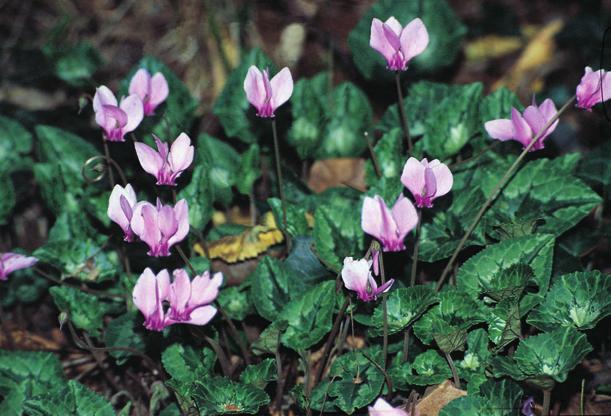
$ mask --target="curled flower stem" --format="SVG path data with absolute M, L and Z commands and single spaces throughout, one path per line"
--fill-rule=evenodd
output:
M 85 181 L 85 182 L 89 184 L 97 182 L 103 179 L 105 175 L 105 170 L 111 171 L 110 166 L 114 167 L 120 176 L 122 181 L 125 186 L 127 183 L 124 173 L 120 167 L 114 159 L 105 157 L 107 156 L 98 155 L 91 157 L 85 161 L 81 167 L 81 175 Z M 93 177 L 88 176 L 87 171 L 89 167 L 102 170 L 97 176 Z M 104 169 L 104 167 L 99 168 L 97 167 L 101 165 L 92 166 L 97 160 L 102 160 L 106 161 L 107 165 Z
M 312 389 L 318 384 L 321 379 L 325 369 L 328 356 L 343 318 L 346 310 L 350 302 L 349 296 L 346 296 L 345 300 L 334 322 L 334 324 L 325 344 L 319 366 L 316 373 L 312 387 Z
M 450 354 L 446 352 L 444 352 L 447 361 L 452 373 L 455 387 L 458 389 L 461 389 L 461 385 L 457 370 L 453 361 Z
M 387 293 L 383 293 L 382 297 L 383 313 L 383 367 L 386 368 L 387 361 L 388 347 L 388 322 L 387 299 Z M 383 286 L 386 282 L 384 267 L 383 255 L 383 251 L 380 251 L 379 258 L 379 263 L 381 278 L 381 283 Z
M 444 269 L 436 285 L 436 291 L 439 291 L 443 285 L 455 261 L 466 242 L 473 232 L 486 211 L 501 193 L 503 189 L 515 172 L 529 151 L 544 133 L 570 106 L 577 97 L 573 95 L 563 106 L 543 127 L 528 145 L 516 159 L 496 185 L 490 195 L 477 213 L 473 221 L 463 236 Z
M 395 74 L 396 87 L 397 91 L 400 119 L 408 149 L 408 155 L 411 155 L 413 148 L 408 125 L 407 117 L 405 113 L 403 96 L 402 94 L 400 78 L 400 73 L 398 70 Z
M 286 199 L 285 197 L 283 185 L 283 179 L 281 171 L 281 166 L 279 145 L 278 141 L 276 123 L 275 119 L 272 119 L 272 128 L 274 147 L 276 163 L 276 169 L 278 184 L 280 199 L 281 199 L 283 218 L 283 225 L 286 233 L 287 227 Z M 287 236 L 287 243 L 288 241 L 288 234 Z

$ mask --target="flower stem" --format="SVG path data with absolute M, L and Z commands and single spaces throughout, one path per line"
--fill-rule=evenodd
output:
M 405 138 L 408 148 L 408 155 L 412 155 L 412 148 L 413 150 L 408 124 L 407 117 L 405 113 L 403 97 L 401 87 L 400 78 L 400 74 L 398 70 L 395 74 L 396 87 L 397 91 L 399 112 L 401 124 L 403 129 Z
M 387 297 L 387 293 L 383 293 L 382 297 L 383 313 L 383 367 L 386 368 L 387 361 L 388 347 L 388 324 Z M 383 251 L 380 251 L 379 258 L 379 264 L 380 268 L 381 280 L 383 286 L 386 282 L 383 258 Z
M 551 395 L 552 389 L 546 389 L 544 390 L 543 391 L 543 409 L 542 416 L 549 416 L 549 412 L 551 401 Z
M 103 143 L 108 172 L 109 178 L 111 184 L 111 188 L 114 188 L 115 184 L 115 180 L 113 170 L 111 164 L 111 159 L 108 145 L 107 141 L 103 138 Z
M 286 233 L 287 227 L 286 199 L 285 197 L 283 186 L 283 180 L 281 170 L 281 166 L 279 145 L 278 141 L 276 123 L 275 119 L 272 119 L 272 128 L 274 145 L 276 164 L 276 169 L 278 184 L 280 199 L 281 199 L 283 218 L 283 225 Z
M 371 155 L 373 167 L 377 177 L 380 178 L 382 176 L 378 161 L 372 145 L 370 139 L 369 141 L 369 136 L 368 132 L 365 132 L 364 135 L 369 151 Z
M 319 366 L 316 373 L 313 384 L 310 390 L 314 388 L 319 382 L 322 377 L 324 370 L 326 366 L 327 357 L 334 341 L 337 333 L 339 329 L 340 325 L 350 301 L 349 297 L 346 296 L 344 303 L 340 309 L 339 313 L 336 317 L 334 324 L 325 344 Z
M 418 210 L 417 216 L 418 214 L 418 221 L 415 236 L 415 240 L 412 258 L 412 263 L 410 283 L 410 287 L 414 286 L 416 281 L 417 267 L 418 260 L 419 244 L 421 229 L 422 212 Z
M 516 159 L 498 182 L 488 198 L 477 213 L 473 221 L 463 236 L 442 273 L 436 285 L 436 290 L 439 291 L 443 285 L 445 280 L 461 250 L 472 233 L 487 210 L 500 194 L 505 186 L 513 175 L 529 151 L 549 127 L 566 111 L 576 98 L 574 95 L 563 106 L 543 127 L 535 136 L 529 144 Z
M 444 353 L 447 361 L 451 370 L 453 376 L 454 384 L 457 389 L 461 389 L 461 385 L 457 370 L 452 359 L 450 354 L 445 352 Z

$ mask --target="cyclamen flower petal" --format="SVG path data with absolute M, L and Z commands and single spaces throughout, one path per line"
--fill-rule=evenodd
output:
M 130 224 L 133 214 L 134 209 L 137 203 L 137 197 L 135 192 L 131 185 L 127 184 L 124 188 L 117 184 L 113 189 L 110 196 L 107 212 L 108 217 L 114 222 L 121 227 L 124 233 L 124 240 L 128 242 L 132 242 L 134 238 L 134 234 L 130 226 Z
M 93 107 L 95 114 L 96 123 L 104 130 L 104 138 L 109 141 L 116 141 L 123 142 L 125 134 L 135 130 L 143 119 L 143 105 L 141 99 L 135 94 L 122 98 L 119 105 L 113 93 L 105 86 L 100 86 L 96 91 L 93 101 Z
M 410 412 L 407 412 L 401 409 L 392 407 L 391 405 L 382 398 L 378 398 L 375 402 L 373 408 L 371 405 L 368 409 L 369 416 L 410 416 Z
M 384 22 L 376 18 L 372 20 L 370 36 L 370 46 L 378 52 L 386 59 L 388 69 L 395 71 L 401 71 L 406 70 L 412 58 L 420 54 L 427 48 L 429 41 L 428 31 L 420 18 L 415 18 L 403 28 L 396 18 L 391 17 Z
M 17 270 L 24 269 L 31 267 L 38 262 L 37 258 L 9 252 L 0 254 L 0 280 L 7 280 L 9 274 Z
M 163 302 L 168 300 L 170 291 L 170 280 L 168 271 L 164 269 L 155 275 L 150 268 L 146 268 L 139 278 L 133 290 L 132 296 L 134 304 L 141 312 L 145 318 L 144 326 L 150 330 L 161 331 L 166 327 L 172 323 L 168 318 L 164 310 Z
M 400 195 L 391 210 L 380 196 L 376 195 L 374 198 L 366 197 L 363 204 L 362 213 L 361 224 L 363 231 L 374 237 L 381 242 L 383 251 L 400 251 L 405 249 L 404 240 L 406 236 L 418 223 L 418 215 L 416 210 L 412 203 L 402 195 Z
M 395 281 L 391 279 L 381 286 L 379 288 L 370 271 L 373 262 L 363 259 L 355 260 L 351 257 L 344 258 L 344 263 L 341 274 L 346 289 L 356 292 L 359 299 L 365 302 L 375 300 L 379 294 L 387 292 Z
M 534 409 L 534 400 L 533 396 L 529 396 L 523 403 L 522 407 L 521 408 L 521 414 L 524 416 L 535 416 Z
M 486 122 L 484 126 L 487 132 L 491 137 L 502 141 L 513 140 L 520 142 L 524 148 L 528 147 L 532 140 L 538 136 L 537 142 L 531 147 L 530 151 L 541 150 L 544 146 L 543 141 L 554 131 L 558 123 L 558 119 L 553 123 L 543 132 L 543 127 L 556 115 L 557 111 L 556 107 L 551 99 L 547 99 L 538 107 L 534 101 L 534 99 L 532 104 L 526 108 L 522 114 L 516 109 L 512 107 L 511 119 L 497 119 Z
M 187 134 L 181 133 L 172 144 L 168 152 L 168 145 L 155 136 L 154 137 L 158 151 L 156 151 L 146 144 L 139 142 L 134 143 L 137 156 L 142 167 L 146 172 L 154 176 L 157 180 L 156 185 L 165 185 L 176 186 L 176 180 L 192 163 L 194 156 L 194 148 L 191 144 L 191 140 Z
M 216 298 L 223 280 L 222 273 L 216 273 L 211 280 L 208 270 L 200 276 L 196 276 L 191 283 L 186 272 L 182 269 L 173 270 L 174 280 L 171 284 L 169 274 L 165 269 L 155 275 L 149 267 L 140 276 L 133 290 L 133 301 L 137 308 L 141 311 L 145 318 L 144 326 L 149 330 L 162 331 L 165 327 L 177 323 L 183 323 L 197 325 L 206 325 L 216 314 L 216 308 L 210 305 Z M 169 303 L 169 308 L 165 305 Z
M 448 193 L 451 189 L 453 185 L 453 175 L 447 166 L 436 159 L 430 162 L 425 157 L 421 162 L 411 156 L 405 164 L 401 178 L 401 182 L 410 190 L 416 201 L 416 205 L 420 208 L 425 207 L 429 208 L 433 206 L 433 200 Z
M 275 116 L 275 110 L 287 101 L 291 97 L 293 90 L 293 80 L 289 69 L 285 67 L 270 80 L 268 70 L 266 69 L 262 71 L 255 66 L 250 66 L 244 82 L 244 89 L 248 100 L 257 110 L 257 116 L 264 118 L 271 118 Z
M 153 115 L 156 108 L 165 101 L 169 94 L 169 87 L 166 79 L 162 73 L 158 72 L 151 77 L 151 75 L 146 69 L 142 68 L 135 73 L 130 82 L 129 89 L 129 93 L 138 95 L 143 104 L 143 112 L 145 116 Z
M 579 84 L 576 89 L 577 107 L 591 111 L 591 108 L 595 105 L 611 98 L 611 76 L 604 70 L 593 71 L 590 67 L 586 67 L 585 72 Z
M 173 321 L 203 325 L 213 318 L 216 313 L 216 308 L 210 305 L 217 297 L 224 278 L 221 273 L 216 273 L 211 279 L 208 271 L 190 281 L 186 271 L 180 269 L 174 271 L 174 281 L 171 286 L 170 293 L 170 303 L 171 307 L 169 317 Z
M 147 202 L 140 202 L 136 204 L 130 224 L 132 231 L 144 242 L 149 246 L 148 255 L 156 257 L 169 256 L 171 246 L 183 240 L 187 235 L 189 230 L 188 213 L 188 206 L 187 201 L 183 199 L 177 202 L 174 207 L 167 205 L 162 205 L 158 200 L 157 207 Z

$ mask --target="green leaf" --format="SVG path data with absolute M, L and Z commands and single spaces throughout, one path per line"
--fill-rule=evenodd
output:
M 427 71 L 432 71 L 451 64 L 460 50 L 457 46 L 466 32 L 466 28 L 461 23 L 445 0 L 429 0 L 425 2 L 409 2 L 398 0 L 379 0 L 366 12 L 349 35 L 348 42 L 355 63 L 360 72 L 368 79 L 378 79 L 388 71 L 387 79 L 391 76 L 390 72 L 385 68 L 386 63 L 382 56 L 369 46 L 371 21 L 375 17 L 385 20 L 391 16 L 395 16 L 401 24 L 405 25 L 416 17 L 422 18 L 429 34 L 429 44 L 426 50 L 414 59 L 410 66 L 418 70 Z
M 592 349 L 585 335 L 570 327 L 568 328 L 559 328 L 551 332 L 529 337 L 521 341 L 512 357 L 494 357 L 491 362 L 495 377 L 509 376 L 518 381 L 525 380 L 543 389 L 551 389 L 556 381 L 560 383 L 565 381 L 569 373 Z
M 49 284 L 48 280 L 36 274 L 32 268 L 14 271 L 8 280 L 3 282 L 0 286 L 0 304 L 4 307 L 9 307 L 17 302 L 27 304 L 37 302 L 43 294 L 46 294 Z
M 264 390 L 269 382 L 277 380 L 277 371 L 275 358 L 268 358 L 257 364 L 248 365 L 240 375 L 240 381 L 245 384 L 248 384 Z
M 306 217 L 307 209 L 302 205 L 293 204 L 286 202 L 286 220 L 287 224 L 286 229 L 284 227 L 282 201 L 277 198 L 268 198 L 267 202 L 270 206 L 274 215 L 275 221 L 279 226 L 281 230 L 285 231 L 287 233 L 292 237 L 302 236 L 306 236 L 310 234 L 310 229 Z
M 392 291 L 388 294 L 386 303 L 388 328 L 388 334 L 393 334 L 399 332 L 414 322 L 432 305 L 438 302 L 438 298 L 432 286 L 418 285 L 414 287 L 400 288 Z M 379 336 L 383 334 L 383 305 L 379 304 L 375 309 L 368 325 L 372 327 L 368 330 L 370 335 Z
M 361 154 L 367 145 L 363 135 L 372 122 L 372 110 L 365 93 L 352 83 L 346 82 L 337 86 L 331 94 L 330 103 L 327 107 L 327 121 L 322 134 L 322 140 L 316 148 L 315 158 L 320 159 L 339 157 L 353 157 Z
M 458 373 L 461 379 L 465 379 L 468 383 L 468 390 L 469 394 L 473 394 L 479 392 L 479 386 L 487 380 L 485 370 L 492 355 L 488 348 L 488 336 L 484 329 L 479 328 L 469 333 L 467 337 L 467 343 L 468 347 L 462 360 L 456 362 Z
M 402 154 L 403 150 L 403 143 L 404 139 L 403 132 L 400 128 L 393 128 L 383 135 L 373 148 L 382 177 L 394 181 L 401 176 L 403 167 L 405 161 Z M 368 184 L 374 184 L 378 179 L 372 161 L 368 160 L 366 164 L 366 176 Z
M 234 286 L 223 288 L 220 292 L 217 300 L 224 311 L 231 319 L 240 320 L 244 320 L 246 316 L 253 312 L 253 307 L 248 290 L 244 287 L 239 287 Z
M 579 163 L 576 175 L 589 183 L 597 183 L 607 187 L 611 184 L 611 142 L 605 141 L 602 145 L 587 153 L 584 156 Z
M 8 117 L 0 116 L 0 172 L 11 172 L 21 168 L 27 165 L 25 157 L 32 149 L 32 134 L 18 122 Z
M 249 277 L 251 284 L 251 297 L 258 314 L 269 321 L 273 321 L 290 299 L 291 285 L 294 289 L 298 282 L 290 279 L 284 268 L 283 263 L 276 259 L 268 256 L 264 256 L 253 273 Z
M 241 194 L 248 195 L 253 193 L 254 182 L 261 176 L 260 147 L 256 144 L 252 144 L 241 156 L 240 162 L 237 174 L 236 187 Z
M 476 211 L 473 207 L 481 206 L 486 199 L 479 189 L 474 188 L 467 192 L 453 192 L 452 204 L 448 210 L 441 210 L 436 212 L 432 222 L 422 224 L 419 240 L 419 259 L 428 262 L 434 262 L 449 257 L 457 247 L 464 234 L 476 215 Z M 481 227 L 477 227 L 465 244 L 465 248 L 472 245 L 484 245 L 484 239 L 481 231 Z
M 423 315 L 413 326 L 415 335 L 425 344 L 431 344 L 434 339 L 440 349 L 447 353 L 457 350 L 462 350 L 467 337 L 467 333 L 470 328 L 478 323 L 484 321 L 484 313 L 481 309 L 480 305 L 472 300 L 466 292 L 453 288 L 444 290 L 439 294 L 440 302 Z
M 451 377 L 452 375 L 447 362 L 435 350 L 429 350 L 418 355 L 412 365 L 408 362 L 393 365 L 389 371 L 389 375 L 392 377 L 393 383 L 398 389 L 407 390 L 413 385 L 424 386 L 439 384 Z
M 24 405 L 25 411 L 28 415 L 37 416 L 69 415 L 82 416 L 114 416 L 115 413 L 111 405 L 103 397 L 74 380 L 70 380 L 66 384 L 51 387 L 41 394 L 26 401 Z
M 292 250 L 283 263 L 287 271 L 297 280 L 309 284 L 315 281 L 320 281 L 321 278 L 328 276 L 329 272 L 317 258 L 312 250 L 313 238 L 309 237 L 298 236 L 292 240 Z
M 482 384 L 478 392 L 471 393 L 467 396 L 460 397 L 452 401 L 442 408 L 439 414 L 441 416 L 489 415 L 490 416 L 513 416 L 518 414 L 523 393 L 519 385 L 512 381 L 507 379 L 499 381 L 489 380 Z
M 296 351 L 304 350 L 319 342 L 331 329 L 332 325 L 332 317 L 336 302 L 335 281 L 326 281 L 317 285 L 310 289 L 301 296 L 290 301 L 282 310 L 278 316 L 277 320 L 286 320 L 288 325 L 281 338 L 282 344 Z
M 529 280 L 533 279 L 534 275 L 533 269 L 527 265 L 518 263 L 501 270 L 488 282 L 484 282 L 484 284 L 489 283 L 489 288 L 482 293 L 497 302 L 507 299 L 519 299 Z
M 147 69 L 151 75 L 161 72 L 167 80 L 169 88 L 169 94 L 167 98 L 155 111 L 155 115 L 145 118 L 138 130 L 143 136 L 145 132 L 150 132 L 168 140 L 173 140 L 182 132 L 189 132 L 195 116 L 195 111 L 198 105 L 197 101 L 193 98 L 188 88 L 172 70 L 159 60 L 151 56 L 145 56 L 140 61 L 130 72 L 126 78 L 122 81 L 121 85 L 123 93 L 127 95 L 129 84 L 134 74 L 141 68 Z
M 425 152 L 434 158 L 444 159 L 457 154 L 480 129 L 479 114 L 479 105 L 483 88 L 481 83 L 477 82 L 450 89 L 451 93 L 433 108 L 424 123 L 424 136 L 421 143 Z
M 463 288 L 474 299 L 479 299 L 480 295 L 493 293 L 497 296 L 504 291 L 509 291 L 522 284 L 522 280 L 530 275 L 530 270 L 528 274 L 515 272 L 515 281 L 507 281 L 508 276 L 514 271 L 518 271 L 525 266 L 529 267 L 533 275 L 528 281 L 538 287 L 538 292 L 526 294 L 520 304 L 521 311 L 527 312 L 538 302 L 547 291 L 551 272 L 554 241 L 554 236 L 547 234 L 536 234 L 500 242 L 488 247 L 465 262 L 458 271 L 456 279 L 458 287 Z
M 497 345 L 497 351 L 502 349 L 514 340 L 520 337 L 521 333 L 521 319 L 528 311 L 521 311 L 517 298 L 507 298 L 498 303 L 492 310 L 488 318 L 488 329 L 490 340 Z
M 162 357 L 162 361 L 164 368 L 173 379 L 189 384 L 200 378 L 205 377 L 212 373 L 216 357 L 213 351 L 207 348 L 199 350 L 192 347 L 177 343 L 174 343 L 164 350 Z
M 16 198 L 15 189 L 12 181 L 10 175 L 6 172 L 0 172 L 0 194 L 2 197 L 0 200 L 0 225 L 5 225 L 9 219 L 10 221 L 10 215 L 16 203 Z
M 56 76 L 71 85 L 77 87 L 83 87 L 90 81 L 95 73 L 102 63 L 102 59 L 94 46 L 87 42 L 79 42 L 72 46 L 66 46 L 66 42 L 62 42 L 61 45 L 47 45 L 41 49 L 53 66 L 53 70 Z
M 382 358 L 381 350 L 371 348 L 363 352 L 357 351 L 345 353 L 336 359 L 331 366 L 327 377 L 332 381 L 328 383 L 322 383 L 317 386 L 312 393 L 312 409 L 319 410 L 322 406 L 325 398 L 344 413 L 351 414 L 369 404 L 380 394 L 385 379 L 379 368 L 370 361 L 374 359 L 377 364 L 381 366 Z
M 208 199 L 212 202 L 219 202 L 227 207 L 230 204 L 233 198 L 232 188 L 236 183 L 240 161 L 240 157 L 236 150 L 228 144 L 218 139 L 207 134 L 201 134 L 198 138 L 196 163 L 200 163 L 205 166 L 209 180 L 210 187 L 208 191 Z
M 295 149 L 301 159 L 305 159 L 314 157 L 320 144 L 328 110 L 330 108 L 331 96 L 331 92 L 329 76 L 329 72 L 322 72 L 311 78 L 301 78 L 295 84 L 293 94 L 291 98 L 291 106 L 293 121 L 287 135 L 287 140 Z
M 268 404 L 270 399 L 266 393 L 262 390 L 249 384 L 238 383 L 226 378 L 216 377 L 196 381 L 196 385 L 194 393 L 194 399 L 201 413 L 206 415 L 227 414 L 256 414 L 261 406 Z
M 527 322 L 544 331 L 550 331 L 559 327 L 571 327 L 581 330 L 592 329 L 602 319 L 611 314 L 611 276 L 596 271 L 573 273 L 562 276 L 555 281 L 542 303 L 528 315 Z
M 196 164 L 190 183 L 179 192 L 177 196 L 178 199 L 186 199 L 189 207 L 189 222 L 190 226 L 196 229 L 203 229 L 211 218 L 213 209 L 212 205 L 213 201 L 210 196 L 212 187 L 207 167 L 202 164 Z
M 246 97 L 243 86 L 244 81 L 249 67 L 253 65 L 261 69 L 269 69 L 271 76 L 275 75 L 276 68 L 271 61 L 260 48 L 256 48 L 243 55 L 239 66 L 231 72 L 221 93 L 214 104 L 212 111 L 219 119 L 228 137 L 236 137 L 247 143 L 253 143 L 257 141 L 257 136 L 254 130 L 255 109 L 251 109 Z
M 335 272 L 339 272 L 344 258 L 362 252 L 364 248 L 364 234 L 361 227 L 359 215 L 354 215 L 355 204 L 359 203 L 357 212 L 360 212 L 361 202 L 337 196 L 331 198 L 319 205 L 315 212 L 315 221 L 313 234 L 317 256 Z
M 96 331 L 104 325 L 103 318 L 108 311 L 108 304 L 102 302 L 95 296 L 81 291 L 75 288 L 67 286 L 55 286 L 49 289 L 49 290 L 57 307 L 60 311 L 68 314 L 70 319 L 76 327 L 88 331 Z
M 108 325 L 104 333 L 104 342 L 107 347 L 125 347 L 134 349 L 140 351 L 144 351 L 145 343 L 143 327 L 138 313 L 134 312 L 129 312 L 113 319 Z M 133 353 L 123 350 L 111 350 L 110 354 L 115 358 L 118 365 L 124 364 Z

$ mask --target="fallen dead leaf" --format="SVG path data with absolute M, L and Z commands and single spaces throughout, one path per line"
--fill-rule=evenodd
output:
M 344 185 L 352 187 L 362 191 L 366 191 L 365 176 L 365 159 L 359 158 L 335 158 L 335 159 L 316 160 L 311 167 L 308 183 L 309 188 L 318 193 L 325 191 L 327 189 Z
M 523 43 L 522 39 L 517 36 L 503 36 L 492 34 L 475 39 L 472 41 L 467 43 L 465 47 L 465 54 L 468 62 L 481 61 L 498 58 L 507 55 L 516 51 L 522 47 Z
M 9 348 L 29 350 L 60 350 L 62 346 L 52 339 L 48 339 L 22 329 L 12 329 L 10 332 L 10 338 L 12 341 L 12 346 L 4 331 L 0 331 L 0 348 Z
M 463 390 L 455 388 L 450 380 L 446 380 L 446 381 L 436 386 L 427 388 L 424 396 L 416 406 L 416 410 L 419 412 L 420 416 L 438 416 L 440 410 L 453 400 L 467 395 L 467 392 Z

